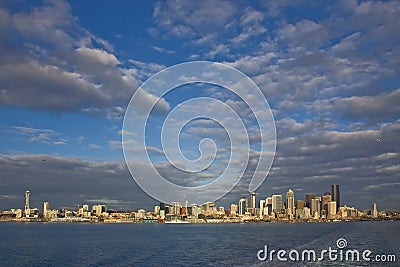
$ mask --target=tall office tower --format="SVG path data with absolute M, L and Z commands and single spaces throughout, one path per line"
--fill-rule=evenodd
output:
M 107 208 L 106 205 L 93 205 L 92 208 L 92 212 L 96 214 L 96 216 L 99 216 L 106 212 L 107 212 Z
M 327 192 L 322 196 L 321 207 L 321 211 L 324 210 L 325 210 L 325 214 L 327 214 L 328 210 L 328 202 L 331 201 L 332 201 L 331 194 L 328 192 Z
M 159 207 L 160 205 L 160 210 L 164 210 L 165 212 L 165 203 L 161 202 L 160 201 Z
M 295 214 L 295 207 L 294 203 L 295 203 L 294 197 L 294 193 L 293 190 L 289 189 L 287 193 L 286 194 L 286 208 L 289 210 L 290 214 Z
M 296 209 L 302 210 L 302 208 L 303 210 L 305 206 L 305 202 L 302 200 L 296 200 Z
M 306 207 L 311 208 L 311 200 L 316 197 L 312 194 L 306 194 Z
M 239 201 L 239 214 L 244 215 L 246 212 L 248 205 L 248 201 L 246 197 L 242 197 Z
M 185 204 L 185 215 L 189 214 L 188 213 L 187 214 L 188 210 L 189 203 L 186 199 Z
M 30 195 L 30 191 L 28 189 L 25 193 L 25 215 L 28 217 L 30 214 L 29 199 Z
M 333 184 L 332 186 L 331 184 L 331 189 L 332 201 L 335 201 L 337 206 L 336 205 L 336 210 L 339 210 L 340 206 L 340 196 L 339 185 L 337 184 Z
M 266 200 L 265 206 L 263 214 L 266 215 L 270 215 L 270 214 L 272 211 L 272 197 L 267 197 Z
M 378 217 L 377 212 L 377 206 L 375 202 L 373 203 L 372 216 L 373 218 L 377 218 Z
M 327 218 L 330 219 L 335 219 L 336 217 L 337 210 L 336 207 L 336 202 L 334 201 L 329 201 L 328 203 L 328 207 Z
M 313 198 L 311 201 L 311 216 L 315 217 L 314 216 L 319 218 L 321 213 L 321 198 L 319 197 L 316 198 Z
M 282 210 L 283 206 L 282 195 L 273 195 L 272 198 L 272 211 L 275 212 L 280 212 Z
M 256 203 L 256 194 L 255 192 L 251 192 L 250 195 L 250 204 L 252 209 L 256 209 L 257 208 Z
M 50 206 L 49 202 L 44 202 L 43 207 L 43 216 L 46 217 L 47 217 L 50 210 Z
M 169 209 L 169 212 L 174 215 L 180 215 L 181 213 L 181 203 L 179 202 L 171 202 L 171 205 Z
M 266 201 L 264 200 L 260 200 L 259 203 L 259 215 L 262 216 L 264 215 L 264 208 L 266 205 L 265 206 Z

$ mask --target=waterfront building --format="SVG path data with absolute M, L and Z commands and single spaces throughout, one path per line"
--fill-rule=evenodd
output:
M 160 211 L 160 206 L 156 205 L 155 207 L 154 205 L 154 214 L 158 215 Z
M 45 218 L 48 217 L 48 213 L 50 212 L 50 206 L 49 202 L 44 202 L 43 207 L 43 215 Z
M 30 217 L 30 206 L 29 204 L 30 192 L 28 189 L 25 193 L 25 215 L 26 217 Z
M 231 204 L 230 207 L 230 214 L 232 215 L 236 215 L 238 212 L 238 205 L 234 204 Z
M 371 214 L 373 218 L 377 218 L 378 217 L 377 206 L 375 202 L 373 204 L 372 214 Z
M 92 208 L 92 214 L 95 214 L 96 216 L 100 216 L 105 214 L 107 212 L 107 208 L 106 205 L 93 205 Z
M 165 214 L 166 216 L 165 211 L 166 210 L 160 210 L 159 214 L 159 218 L 163 220 L 165 219 Z
M 310 208 L 306 207 L 303 208 L 304 214 L 304 218 L 307 219 L 311 217 L 311 212 Z
M 336 217 L 337 210 L 336 209 L 336 203 L 337 205 L 336 201 L 329 201 L 328 203 L 328 207 L 327 218 L 330 219 L 335 219 Z
M 84 212 L 88 212 L 89 210 L 89 205 L 88 204 L 84 204 L 82 205 L 83 211 Z

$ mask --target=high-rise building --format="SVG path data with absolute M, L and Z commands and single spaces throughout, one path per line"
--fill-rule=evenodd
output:
M 336 217 L 337 210 L 336 207 L 336 202 L 334 201 L 329 201 L 328 204 L 327 218 L 330 219 L 335 219 Z
M 169 208 L 169 213 L 173 215 L 180 215 L 181 213 L 181 203 L 179 202 L 171 202 L 171 206 Z
M 252 206 L 249 206 L 253 209 L 256 209 L 257 208 L 256 204 L 257 206 L 256 199 L 256 194 L 255 192 L 251 192 L 250 195 L 250 205 Z
M 29 204 L 30 192 L 28 189 L 25 193 L 25 216 L 28 217 L 29 217 L 30 213 L 30 206 Z
M 322 215 L 322 210 L 324 210 L 326 215 L 328 212 L 328 202 L 332 201 L 331 193 L 327 192 L 321 197 L 321 213 Z
M 276 212 L 280 212 L 282 210 L 283 206 L 282 195 L 273 195 L 272 198 L 272 211 L 276 213 Z
M 311 216 L 317 218 L 319 218 L 321 214 L 321 197 L 316 197 L 311 200 Z
M 159 207 L 160 205 L 160 210 L 164 210 L 165 212 L 165 203 L 161 202 L 160 201 Z
M 44 202 L 43 207 L 43 215 L 45 218 L 49 216 L 48 215 L 50 211 L 50 206 L 49 202 Z
M 339 185 L 337 184 L 333 184 L 332 186 L 331 184 L 331 189 L 332 201 L 335 201 L 336 203 L 336 210 L 339 210 L 340 206 L 340 196 Z
M 299 210 L 304 209 L 305 205 L 305 204 L 304 200 L 296 200 L 296 209 L 301 209 Z
M 242 197 L 239 201 L 239 214 L 243 215 L 245 214 L 248 207 L 248 201 L 246 197 Z
M 107 212 L 107 208 L 106 205 L 93 205 L 92 208 L 92 214 L 95 214 L 97 216 L 103 215 L 103 213 Z
M 373 218 L 377 218 L 378 217 L 377 212 L 377 206 L 375 202 L 373 203 L 372 216 Z
M 305 203 L 306 207 L 311 208 L 311 200 L 315 198 L 316 197 L 312 194 L 306 194 L 306 201 Z
M 262 216 L 264 215 L 264 209 L 266 202 L 265 200 L 260 200 L 259 203 L 259 215 Z
M 264 212 L 264 215 L 270 215 L 270 214 L 272 211 L 272 197 L 268 197 L 267 196 L 264 210 L 263 214 Z
M 294 202 L 295 204 L 294 196 L 294 192 L 290 188 L 286 194 L 286 208 L 288 209 L 289 213 L 289 214 L 295 214 L 295 207 Z

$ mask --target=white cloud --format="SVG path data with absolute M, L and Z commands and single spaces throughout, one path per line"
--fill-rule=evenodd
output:
M 24 107 L 33 109 L 55 111 L 75 111 L 90 110 L 107 116 L 111 119 L 122 118 L 114 112 L 126 104 L 144 76 L 153 74 L 155 70 L 160 68 L 157 64 L 147 64 L 136 60 L 133 68 L 128 69 L 121 66 L 123 62 L 119 61 L 111 44 L 105 40 L 96 36 L 81 26 L 76 18 L 72 15 L 69 3 L 61 1 L 44 3 L 44 5 L 14 13 L 10 10 L 1 9 L 1 13 L 5 13 L 4 20 L 0 21 L 3 32 L 9 34 L 6 42 L 0 42 L 0 105 Z
M 397 118 L 400 113 L 400 107 L 398 103 L 400 103 L 400 89 L 398 89 L 389 93 L 384 93 L 374 96 L 355 96 L 344 98 L 337 97 L 329 100 L 318 100 L 313 103 L 313 107 L 316 112 L 330 112 L 335 114 L 339 114 L 347 118 L 349 118 L 367 121 L 385 121 Z

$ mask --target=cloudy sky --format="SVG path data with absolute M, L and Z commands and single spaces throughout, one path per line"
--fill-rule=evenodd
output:
M 267 99 L 275 119 L 277 135 L 277 148 L 274 162 L 268 177 L 257 191 L 259 197 L 285 193 L 290 188 L 294 190 L 296 198 L 304 199 L 305 193 L 324 194 L 333 183 L 340 184 L 342 203 L 368 210 L 376 200 L 379 209 L 400 210 L 400 30 L 400 2 L 394 1 L 259 1 L 250 4 L 246 1 L 148 1 L 134 1 L 89 3 L 85 1 L 2 1 L 0 5 L 0 176 L 0 210 L 24 206 L 24 190 L 30 189 L 32 206 L 41 206 L 43 201 L 49 201 L 54 208 L 69 207 L 84 203 L 106 203 L 110 208 L 121 209 L 151 208 L 157 202 L 142 191 L 132 179 L 126 166 L 122 150 L 122 121 L 132 95 L 145 80 L 162 69 L 179 63 L 196 60 L 216 61 L 237 68 L 253 80 Z M 160 130 L 151 131 L 146 140 L 150 156 L 157 166 L 158 171 L 177 184 L 192 186 L 209 180 L 222 171 L 227 158 L 225 152 L 230 148 L 226 131 L 217 123 L 207 120 L 196 120 L 183 128 L 181 144 L 189 158 L 198 156 L 198 142 L 204 138 L 212 138 L 219 149 L 215 166 L 195 175 L 182 174 L 161 159 Z M 259 134 L 248 108 L 233 94 L 221 87 L 197 84 L 178 88 L 162 99 L 149 124 L 152 129 L 161 129 L 159 124 L 180 102 L 199 97 L 211 97 L 228 104 L 242 117 L 249 132 Z M 259 138 L 254 137 L 251 144 L 250 162 L 242 179 L 232 192 L 217 202 L 225 206 L 248 194 L 248 185 L 260 152 Z M 216 113 L 221 111 L 210 104 L 206 108 Z M 146 93 L 143 101 L 155 97 Z

